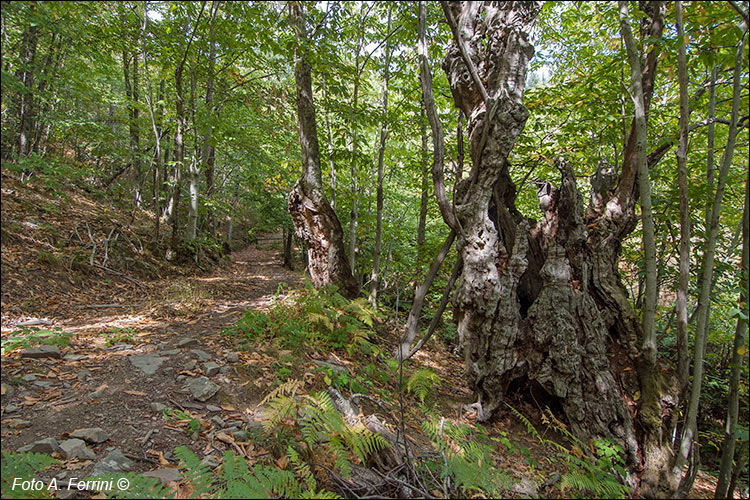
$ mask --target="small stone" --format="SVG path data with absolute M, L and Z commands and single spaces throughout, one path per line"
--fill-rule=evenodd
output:
M 209 377 L 216 375 L 219 371 L 221 367 L 216 363 L 214 362 L 208 362 L 203 365 L 204 373 Z
M 151 409 L 155 412 L 161 414 L 167 407 L 167 406 L 161 403 L 157 402 L 152 402 L 150 405 Z
M 539 493 L 535 483 L 527 478 L 522 478 L 520 482 L 513 484 L 513 490 L 517 493 L 523 498 L 539 498 Z
M 205 457 L 204 457 L 201 462 L 202 464 L 207 466 L 212 469 L 213 469 L 219 466 L 219 461 L 214 457 L 210 455 Z
M 210 405 L 206 405 L 205 409 L 208 411 L 212 412 L 216 412 L 221 411 L 221 408 L 213 405 L 208 404 Z M 7 408 L 6 411 L 7 413 Z
M 14 387 L 10 385 L 2 384 L 0 384 L 0 387 L 2 387 L 2 392 L 3 396 L 8 397 L 12 395 L 15 391 Z
M 224 428 L 226 424 L 224 420 L 220 417 L 218 416 L 214 416 L 210 418 L 210 421 L 220 428 Z
M 99 462 L 95 465 L 92 472 L 92 476 L 104 475 L 105 474 L 113 474 L 122 471 L 129 470 L 132 466 L 132 462 L 118 449 L 116 448 L 111 451 Z
M 56 499 L 61 499 L 65 500 L 75 498 L 76 494 L 78 490 L 73 488 L 69 489 L 64 487 L 59 489 L 56 493 L 55 496 Z
M 54 358 L 58 359 L 61 358 L 61 353 L 58 346 L 48 345 L 42 345 L 35 348 L 25 349 L 21 351 L 20 356 L 23 358 L 34 358 L 38 359 L 43 358 Z
M 235 441 L 244 442 L 249 441 L 251 433 L 246 430 L 238 430 L 233 432 L 233 436 L 235 440 Z
M 180 348 L 185 347 L 194 346 L 198 345 L 198 340 L 194 338 L 189 338 L 181 340 L 177 343 L 177 347 Z
M 153 375 L 168 358 L 164 357 L 160 357 L 152 354 L 145 354 L 147 355 L 130 356 L 130 361 L 132 365 L 141 371 L 144 375 Z
M 83 460 L 93 460 L 97 457 L 94 451 L 87 447 L 82 439 L 68 439 L 60 443 L 61 454 L 66 459 L 77 458 Z
M 228 363 L 237 363 L 239 360 L 239 354 L 236 352 L 231 352 L 226 355 L 226 359 Z
M 55 386 L 54 382 L 36 380 L 33 383 L 33 385 L 42 389 L 49 389 Z
M 103 389 L 95 391 L 91 393 L 90 394 L 90 399 L 98 399 L 104 396 L 106 389 Z
M 77 378 L 82 381 L 86 380 L 91 376 L 91 372 L 90 371 L 86 369 L 81 369 L 77 374 Z
M 183 389 L 190 393 L 196 401 L 205 402 L 216 394 L 219 390 L 220 386 L 212 382 L 206 377 L 190 379 L 184 386 Z
M 5 406 L 4 413 L 8 414 L 9 413 L 14 413 L 18 411 L 19 411 L 20 408 L 18 406 L 11 404 L 7 404 L 9 405 Z
M 71 433 L 71 437 L 76 438 L 82 439 L 88 443 L 101 443 L 108 440 L 110 436 L 105 430 L 99 427 L 93 428 L 87 428 L 79 429 Z
M 82 360 L 88 358 L 88 356 L 87 355 L 75 354 L 70 353 L 63 356 L 63 360 L 70 361 L 77 361 Z
M 186 360 L 185 365 L 184 365 L 186 370 L 190 371 L 194 370 L 197 366 L 197 361 L 194 359 L 190 359 Z
M 32 425 L 31 421 L 20 419 L 12 418 L 10 419 L 6 419 L 3 424 L 12 428 L 19 429 L 30 427 Z
M 41 453 L 50 454 L 60 449 L 59 444 L 56 439 L 49 437 L 37 441 L 33 443 L 22 447 L 17 450 L 20 452 L 26 452 Z
M 27 382 L 32 382 L 36 381 L 37 377 L 35 375 L 31 374 L 27 374 L 22 377 L 21 378 L 22 381 Z
M 192 349 L 190 352 L 196 356 L 200 362 L 204 362 L 209 360 L 212 358 L 209 354 L 202 350 L 198 349 Z
M 160 354 L 164 356 L 171 356 L 179 354 L 181 351 L 178 349 L 172 349 L 168 350 L 160 351 Z
M 177 482 L 181 480 L 182 476 L 180 472 L 176 469 L 172 468 L 162 468 L 147 472 L 140 474 L 144 477 L 156 478 L 160 480 L 163 485 L 170 482 Z
M 186 375 L 178 375 L 176 378 L 177 381 L 182 381 L 188 378 L 187 377 Z
M 219 372 L 223 375 L 227 375 L 233 372 L 233 371 L 237 372 L 236 371 L 235 367 L 225 366 L 223 366 L 220 370 Z

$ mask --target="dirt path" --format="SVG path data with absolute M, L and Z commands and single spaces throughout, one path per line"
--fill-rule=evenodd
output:
M 258 390 L 274 377 L 267 357 L 260 353 L 237 351 L 237 340 L 220 333 L 239 319 L 246 308 L 261 309 L 268 307 L 283 282 L 288 290 L 302 286 L 302 275 L 282 268 L 280 251 L 253 245 L 231 255 L 231 263 L 208 276 L 153 281 L 108 298 L 99 285 L 80 292 L 75 318 L 59 319 L 50 316 L 53 323 L 42 328 L 60 327 L 73 335 L 68 345 L 43 356 L 31 358 L 21 350 L 2 357 L 2 449 L 14 451 L 48 437 L 61 446 L 77 428 L 102 428 L 107 440 L 86 443 L 87 451 L 55 451 L 65 463 L 51 472 L 60 481 L 72 475 L 83 477 L 113 461 L 102 460 L 119 450 L 130 460 L 129 469 L 140 472 L 168 464 L 175 446 L 186 445 L 206 460 L 220 459 L 227 446 L 214 438 L 221 433 L 239 436 L 255 424 L 252 414 L 261 395 Z M 164 419 L 163 408 L 181 409 L 202 424 L 199 431 L 191 434 L 176 420 Z M 258 366 L 250 373 L 244 368 L 250 365 Z

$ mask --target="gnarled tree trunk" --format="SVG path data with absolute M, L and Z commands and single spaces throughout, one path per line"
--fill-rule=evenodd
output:
M 540 385 L 561 404 L 573 433 L 583 441 L 608 438 L 620 444 L 625 451 L 631 487 L 640 485 L 644 494 L 659 496 L 670 493 L 658 490 L 671 456 L 666 429 L 670 429 L 677 388 L 670 373 L 649 369 L 652 365 L 641 360 L 642 329 L 617 272 L 622 241 L 637 225 L 634 208 L 639 193 L 636 136 L 632 125 L 620 182 L 600 182 L 595 204 L 585 210 L 572 168 L 562 157 L 556 163 L 562 179 L 559 188 L 544 182 L 539 191 L 543 220 L 537 221 L 523 217 L 515 207 L 516 188 L 509 175 L 507 158 L 529 115 L 522 102 L 528 63 L 534 53 L 527 34 L 539 11 L 539 4 L 526 2 L 441 2 L 455 38 L 443 64 L 456 106 L 467 116 L 472 170 L 455 190 L 455 211 L 435 189 L 444 219 L 459 234 L 459 249 L 464 266 L 455 301 L 459 337 L 463 339 L 465 362 L 469 381 L 478 396 L 479 420 L 488 420 L 500 406 L 509 388 L 529 382 Z M 654 53 L 648 55 L 643 73 L 644 105 L 648 109 L 656 60 Z M 647 9 L 647 36 L 660 36 L 663 18 L 660 4 Z M 647 463 L 645 455 L 661 457 Z
M 295 59 L 295 73 L 300 142 L 302 157 L 302 176 L 297 182 L 288 197 L 288 206 L 297 236 L 306 242 L 308 249 L 308 267 L 314 286 L 319 287 L 329 284 L 336 284 L 343 296 L 354 297 L 359 294 L 359 287 L 351 271 L 344 247 L 343 232 L 339 221 L 323 193 L 319 152 L 312 89 L 311 68 L 306 56 L 307 43 L 302 6 L 299 2 L 290 2 L 290 20 L 296 31 L 300 44 Z

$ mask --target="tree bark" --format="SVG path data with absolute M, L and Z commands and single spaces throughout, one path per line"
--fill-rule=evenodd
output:
M 665 369 L 650 370 L 641 378 L 643 331 L 618 273 L 622 240 L 636 227 L 635 205 L 638 198 L 639 156 L 643 167 L 644 150 L 638 155 L 637 127 L 642 127 L 649 106 L 658 55 L 658 43 L 649 52 L 640 82 L 643 96 L 638 125 L 634 120 L 625 150 L 623 173 L 615 190 L 603 190 L 599 209 L 590 207 L 586 214 L 573 171 L 563 157 L 555 163 L 563 178 L 560 187 L 542 182 L 539 193 L 543 216 L 540 222 L 523 217 L 515 207 L 516 189 L 508 172 L 507 158 L 529 115 L 522 102 L 528 62 L 534 53 L 527 36 L 540 5 L 520 2 L 497 3 L 441 2 L 454 38 L 443 65 L 455 103 L 466 118 L 472 170 L 455 188 L 454 207 L 439 192 L 445 183 L 433 176 L 439 205 L 446 224 L 457 231 L 464 267 L 454 300 L 459 337 L 463 337 L 465 364 L 469 381 L 478 398 L 479 420 L 490 419 L 510 390 L 534 380 L 562 405 L 572 432 L 584 442 L 607 437 L 624 448 L 628 474 L 627 483 L 647 495 L 660 495 L 661 481 L 671 458 L 668 432 L 672 427 L 677 389 L 671 373 Z M 663 26 L 663 4 L 653 1 L 645 6 L 644 34 L 659 39 Z M 637 409 L 643 398 L 659 404 Z M 434 103 L 428 103 L 428 117 L 435 115 Z M 440 127 L 431 117 L 433 132 Z M 645 471 L 647 463 L 657 469 Z
M 37 24 L 31 24 L 24 32 L 22 38 L 19 67 L 15 75 L 23 84 L 23 88 L 17 102 L 17 112 L 18 126 L 17 138 L 18 155 L 25 156 L 29 155 L 32 138 L 35 109 L 34 85 L 35 77 L 35 65 L 38 37 L 38 28 Z M 30 13 L 34 12 L 36 6 L 35 2 L 31 2 Z
M 742 89 L 741 74 L 743 58 L 745 28 L 737 46 L 733 79 L 733 92 L 731 116 L 726 147 L 722 156 L 716 190 L 712 205 L 708 237 L 703 257 L 700 296 L 698 306 L 695 336 L 692 384 L 680 448 L 674 462 L 673 477 L 680 477 L 692 448 L 694 438 L 697 434 L 697 416 L 704 373 L 704 354 L 709 318 L 708 312 L 713 278 L 713 270 L 718 232 L 719 220 L 729 169 L 732 163 L 738 130 L 739 109 Z M 680 491 L 687 492 L 692 483 L 688 474 L 680 484 Z
M 732 465 L 737 437 L 736 433 L 739 411 L 739 386 L 741 371 L 745 356 L 741 353 L 745 343 L 745 339 L 748 329 L 748 318 L 750 314 L 748 307 L 748 272 L 750 264 L 750 194 L 750 182 L 746 182 L 744 210 L 742 222 L 742 254 L 739 272 L 740 293 L 738 302 L 739 310 L 736 327 L 730 367 L 731 366 L 728 399 L 728 406 L 726 422 L 726 432 L 722 446 L 722 453 L 717 486 L 715 492 L 715 498 L 728 498 L 731 493 L 729 487 L 731 481 Z
M 139 115 L 138 102 L 139 98 L 138 89 L 138 63 L 137 51 L 131 55 L 126 45 L 128 41 L 124 41 L 122 54 L 124 79 L 126 95 L 128 101 L 127 105 L 129 121 L 129 141 L 131 164 L 133 167 L 133 179 L 136 187 L 135 200 L 135 205 L 140 206 L 142 200 L 141 187 L 141 169 L 139 123 L 138 125 Z
M 680 136 L 678 149 L 676 153 L 678 172 L 680 215 L 679 277 L 676 301 L 677 329 L 678 373 L 681 397 L 685 395 L 689 381 L 688 321 L 687 301 L 690 273 L 690 221 L 687 164 L 689 107 L 688 100 L 688 81 L 685 45 L 683 41 L 683 33 L 682 2 L 677 0 L 675 4 L 678 38 L 680 42 L 678 50 L 678 75 L 680 91 Z
M 380 143 L 378 153 L 377 185 L 376 232 L 375 245 L 373 255 L 373 267 L 371 276 L 369 302 L 377 311 L 378 289 L 380 282 L 380 262 L 382 243 L 383 221 L 383 179 L 384 157 L 386 145 L 386 139 L 388 112 L 388 95 L 390 55 L 391 48 L 390 37 L 386 43 L 384 65 L 384 83 L 382 117 L 380 133 Z M 390 33 L 391 29 L 392 4 L 390 4 L 387 17 L 387 33 Z
M 342 295 L 352 298 L 358 295 L 359 288 L 347 260 L 343 238 L 343 231 L 335 213 L 331 208 L 323 193 L 319 151 L 312 88 L 311 68 L 307 54 L 309 41 L 306 34 L 303 7 L 299 2 L 290 2 L 290 21 L 296 32 L 299 45 L 295 57 L 296 96 L 302 161 L 302 176 L 297 182 L 288 197 L 288 205 L 297 236 L 308 244 L 308 267 L 314 286 L 319 287 L 331 284 L 336 285 Z
M 421 258 L 423 246 L 425 242 L 426 224 L 426 219 L 429 193 L 428 192 L 428 172 L 427 141 L 426 120 L 424 106 L 424 102 L 422 102 L 420 117 L 421 141 L 421 155 L 420 160 L 422 169 L 421 180 L 422 178 L 421 191 L 420 210 L 419 214 L 417 234 L 417 240 L 418 254 Z

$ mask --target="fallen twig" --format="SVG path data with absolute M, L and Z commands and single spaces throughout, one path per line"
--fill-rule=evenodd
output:
M 119 276 L 135 284 L 140 287 L 145 288 L 146 286 L 137 280 L 126 275 L 120 272 L 107 267 L 102 265 L 97 264 L 92 262 L 92 266 L 110 272 Z M 92 255 L 92 261 L 93 259 L 93 253 Z

